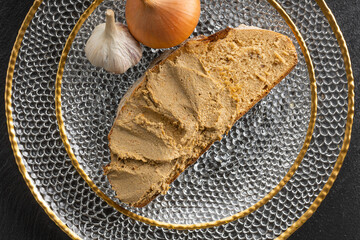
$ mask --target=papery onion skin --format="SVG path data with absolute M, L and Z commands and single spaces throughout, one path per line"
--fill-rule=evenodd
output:
M 201 9 L 200 4 L 200 0 L 127 0 L 125 13 L 129 30 L 136 40 L 151 48 L 169 48 L 178 45 L 187 39 L 192 34 L 198 23 Z

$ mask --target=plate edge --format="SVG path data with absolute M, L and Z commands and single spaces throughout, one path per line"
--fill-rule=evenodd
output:
M 43 0 L 34 0 L 32 7 L 29 10 L 20 28 L 12 50 L 8 66 L 6 78 L 5 93 L 5 107 L 6 119 L 9 137 L 16 163 L 22 176 L 35 199 L 52 221 L 64 232 L 72 239 L 77 239 L 81 240 L 81 238 L 75 233 L 55 214 L 42 197 L 39 193 L 34 185 L 32 180 L 27 172 L 20 153 L 16 139 L 15 131 L 13 123 L 11 102 L 12 84 L 13 76 L 16 62 L 21 45 L 22 41 L 26 31 Z
M 321 191 L 314 201 L 310 206 L 306 212 L 284 232 L 276 239 L 278 240 L 287 239 L 307 221 L 316 211 L 329 192 L 339 173 L 343 163 L 349 147 L 351 138 L 352 127 L 354 115 L 354 99 L 355 95 L 354 88 L 354 78 L 353 74 L 351 61 L 349 53 L 346 42 L 342 33 L 332 12 L 324 0 L 315 0 L 316 2 L 327 19 L 330 25 L 340 47 L 342 53 L 347 77 L 348 83 L 348 112 L 343 144 L 339 155 L 336 162 L 333 170 L 326 183 Z

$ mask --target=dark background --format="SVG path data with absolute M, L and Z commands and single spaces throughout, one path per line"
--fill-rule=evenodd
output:
M 0 239 L 50 240 L 69 239 L 50 219 L 36 202 L 26 185 L 19 171 L 15 162 L 8 137 L 4 107 L 4 95 L 6 72 L 11 50 L 22 22 L 33 2 L 32 0 L 2 0 L 0 7 L 0 99 L 0 145 Z M 315 214 L 297 231 L 289 238 L 293 240 L 322 239 L 334 240 L 341 239 L 360 239 L 360 156 L 359 152 L 360 134 L 359 98 L 360 94 L 358 81 L 359 77 L 360 55 L 360 0 L 327 0 L 327 3 L 334 14 L 347 42 L 351 57 L 355 79 L 356 93 L 355 119 L 353 129 L 351 145 L 344 163 L 337 180 L 330 192 Z

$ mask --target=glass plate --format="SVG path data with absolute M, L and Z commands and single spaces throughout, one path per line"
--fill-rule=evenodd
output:
M 169 223 L 168 227 L 175 227 L 171 224 L 187 224 L 182 228 L 190 228 L 189 224 L 204 224 L 230 217 L 247 209 L 259 202 L 279 184 L 294 163 L 305 142 L 307 146 L 312 134 L 315 112 L 313 112 L 311 128 L 310 126 L 311 104 L 316 110 L 316 97 L 315 80 L 310 81 L 306 63 L 300 47 L 291 29 L 279 13 L 268 2 L 240 1 L 203 1 L 200 21 L 192 37 L 199 35 L 209 35 L 227 27 L 234 27 L 244 24 L 270 29 L 288 35 L 297 47 L 299 62 L 294 70 L 260 102 L 235 124 L 228 134 L 220 142 L 216 142 L 194 165 L 190 167 L 174 181 L 166 195 L 160 196 L 143 208 L 132 208 L 118 201 L 102 168 L 110 163 L 110 153 L 108 145 L 108 134 L 112 126 L 120 100 L 137 79 L 141 77 L 153 59 L 164 51 L 144 48 L 142 61 L 124 74 L 110 74 L 100 68 L 93 67 L 85 56 L 85 44 L 95 26 L 104 22 L 105 12 L 108 8 L 116 10 L 118 21 L 125 23 L 124 14 L 125 2 L 104 0 L 88 18 L 89 10 L 83 18 L 87 20 L 74 28 L 79 30 L 76 35 L 76 29 L 68 40 L 60 62 L 60 70 L 58 74 L 57 93 L 56 97 L 60 130 L 65 141 L 65 145 L 76 167 L 96 192 L 121 212 L 126 214 L 125 209 L 134 213 L 135 220 L 142 220 L 142 217 L 160 222 Z M 312 89 L 314 98 L 310 99 Z M 310 137 L 306 138 L 308 130 Z
M 236 26 L 242 23 L 276 31 L 288 35 L 297 47 L 299 63 L 294 71 L 237 123 L 222 141 L 218 142 L 176 180 L 167 194 L 159 197 L 145 208 L 134 209 L 116 200 L 107 179 L 103 176 L 102 167 L 109 162 L 107 135 L 113 121 L 118 102 L 129 87 L 145 70 L 151 60 L 162 51 L 145 48 L 143 61 L 123 75 L 113 75 L 91 66 L 84 57 L 84 44 L 94 26 L 103 21 L 104 9 L 108 8 L 117 9 L 117 21 L 124 22 L 123 1 L 80 1 L 72 0 L 56 1 L 36 1 L 23 27 L 24 36 L 18 55 L 16 62 L 10 62 L 9 75 L 7 81 L 7 112 L 10 135 L 16 158 L 22 172 L 36 198 L 54 221 L 73 238 L 96 239 L 134 238 L 185 239 L 275 238 L 288 236 L 299 223 L 298 219 L 307 219 L 305 212 L 316 209 L 323 197 L 336 176 L 347 149 L 351 129 L 353 102 L 353 90 L 350 66 L 348 60 L 344 63 L 341 50 L 346 50 L 344 43 L 338 44 L 336 37 L 340 36 L 338 31 L 333 32 L 321 8 L 327 9 L 322 1 L 278 1 L 295 25 L 293 26 L 276 1 L 203 1 L 200 23 L 193 35 L 213 33 L 227 26 Z M 57 91 L 57 110 L 61 135 L 58 129 L 55 112 L 55 91 Z M 312 73 L 312 64 L 315 70 L 317 94 Z M 314 127 L 316 108 L 318 113 L 316 123 Z M 87 183 L 102 197 L 94 193 Z M 197 230 L 178 230 L 204 228 Z M 307 48 L 312 61 L 308 58 Z M 348 70 L 349 88 L 346 70 Z

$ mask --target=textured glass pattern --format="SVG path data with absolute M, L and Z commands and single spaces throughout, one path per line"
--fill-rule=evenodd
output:
M 107 137 L 116 114 L 118 103 L 131 85 L 143 74 L 150 62 L 163 51 L 144 47 L 144 56 L 138 65 L 121 75 L 111 74 L 99 68 L 93 67 L 84 55 L 85 44 L 95 26 L 103 22 L 106 8 L 116 9 L 118 21 L 125 23 L 124 2 L 107 0 L 103 2 L 85 22 L 74 41 L 67 58 L 62 81 L 62 114 L 68 139 L 78 161 L 87 174 L 99 188 L 122 206 L 142 216 L 164 222 L 183 224 L 191 224 L 214 221 L 231 216 L 250 207 L 259 201 L 279 183 L 295 160 L 304 142 L 310 117 L 311 98 L 307 67 L 299 46 L 289 27 L 275 9 L 268 4 L 258 4 L 253 1 L 230 2 L 222 1 L 203 1 L 200 21 L 194 35 L 209 35 L 229 26 L 235 27 L 241 24 L 252 25 L 276 31 L 290 36 L 296 44 L 299 55 L 299 62 L 294 71 L 265 98 L 247 114 L 239 120 L 229 133 L 221 142 L 217 142 L 191 167 L 174 182 L 166 195 L 157 198 L 144 208 L 131 208 L 117 201 L 102 168 L 110 162 L 110 154 Z M 247 11 L 251 11 L 253 15 L 249 20 Z
M 312 142 L 304 159 L 295 175 L 277 195 L 261 208 L 244 218 L 215 228 L 190 231 L 170 230 L 149 226 L 126 217 L 110 207 L 90 189 L 71 164 L 61 141 L 55 115 L 54 90 L 57 67 L 64 44 L 76 21 L 92 1 L 74 0 L 46 1 L 41 5 L 25 35 L 14 72 L 12 102 L 15 133 L 27 171 L 39 193 L 59 218 L 81 237 L 85 239 L 229 239 L 271 239 L 281 234 L 306 211 L 327 181 L 340 150 L 345 129 L 347 109 L 347 82 L 340 49 L 328 23 L 315 1 L 279 1 L 297 25 L 307 44 L 315 67 L 318 87 L 318 116 Z M 216 186 L 207 197 L 214 198 L 214 211 L 203 214 L 199 209 L 193 217 L 189 212 L 183 211 L 168 217 L 169 221 L 198 220 L 203 217 L 218 218 L 246 208 L 256 202 L 279 182 L 293 162 L 301 146 L 299 139 L 304 137 L 309 117 L 309 89 L 306 69 L 303 60 L 299 68 L 239 122 L 222 142 L 217 144 L 175 182 L 171 194 L 184 194 L 188 210 L 193 204 L 204 204 L 194 197 L 201 193 L 193 192 L 188 186 Z M 86 78 L 81 75 L 76 78 L 86 80 L 73 86 L 77 92 L 71 97 L 77 107 L 72 114 L 64 114 L 67 123 L 72 123 L 73 129 L 67 128 L 73 148 L 88 173 L 94 171 L 94 180 L 111 195 L 104 178 L 97 178 L 100 169 L 88 163 L 94 160 L 89 152 L 81 152 L 90 141 L 101 141 L 91 147 L 93 156 L 102 156 L 98 164 L 107 162 L 106 146 L 102 145 L 106 140 L 102 139 L 111 123 L 118 100 L 140 73 L 144 71 L 148 62 L 143 62 L 140 68 L 129 71 L 129 82 L 123 81 L 100 71 L 97 76 Z M 202 19 L 203 24 L 195 34 L 216 32 L 226 25 L 235 26 L 240 22 L 278 31 L 292 36 L 284 22 L 272 7 L 265 1 L 206 1 L 212 13 L 208 19 Z M 264 173 L 260 166 L 266 162 L 275 169 L 265 188 L 249 180 L 235 186 L 231 175 L 224 176 L 225 171 L 240 169 L 254 179 Z M 296 136 L 290 135 L 286 141 L 280 138 L 276 144 L 295 142 L 294 146 L 290 144 L 285 152 L 275 145 L 265 145 L 268 135 L 281 136 L 281 131 L 290 131 L 299 129 Z M 101 112 L 86 105 L 103 101 L 98 99 L 90 100 L 92 96 L 110 97 L 106 94 L 113 94 L 111 108 L 104 108 Z M 91 130 L 96 117 L 101 120 L 91 138 L 77 138 L 84 129 Z M 76 63 L 66 69 L 66 76 L 75 76 L 87 71 L 76 71 Z M 101 18 L 91 17 L 79 34 L 86 34 L 86 26 L 91 27 Z M 73 50 L 74 59 L 84 66 L 82 49 L 78 49 L 77 54 Z M 91 78 L 104 81 L 95 86 L 86 86 L 85 82 Z M 223 192 L 225 187 L 236 189 L 231 196 L 217 194 Z M 165 204 L 176 207 L 176 200 L 163 196 Z M 208 181 L 208 185 L 192 180 L 195 176 Z M 142 215 L 153 216 L 153 209 L 143 210 Z M 92 92 L 80 93 L 86 89 L 93 92 L 101 87 L 105 87 L 97 95 Z M 150 51 L 143 61 L 149 61 L 156 53 Z M 289 114 L 281 114 L 277 108 L 285 107 Z M 82 119 L 69 119 L 83 111 Z M 261 139 L 264 131 L 267 135 L 258 143 L 251 136 Z M 221 22 L 225 25 L 209 28 L 216 22 Z M 71 87 L 64 85 L 64 92 L 71 92 Z M 298 96 L 300 86 L 306 96 Z M 71 112 L 70 103 L 62 109 Z M 300 99 L 303 106 L 297 106 L 298 102 L 290 102 Z M 73 48 L 79 47 L 84 43 L 76 42 Z M 228 200 L 234 196 L 239 197 L 233 202 Z M 268 122 L 280 120 L 269 127 Z M 77 79 L 72 77 L 70 82 L 75 84 Z M 216 183 L 222 176 L 226 181 Z M 281 93 L 287 93 L 289 97 L 282 97 Z M 262 156 L 259 160 L 249 156 Z M 165 209 L 175 212 L 175 207 Z M 84 116 L 92 117 L 84 122 Z M 229 20 L 239 17 L 238 22 Z M 234 7 L 224 8 L 231 3 Z M 275 125 L 287 126 L 292 130 Z M 161 212 L 160 217 L 165 218 L 165 214 Z M 236 180 L 243 177 L 235 175 Z M 94 111 L 92 116 L 87 111 Z M 157 201 L 152 206 L 155 210 Z M 218 171 L 223 175 L 217 176 Z

